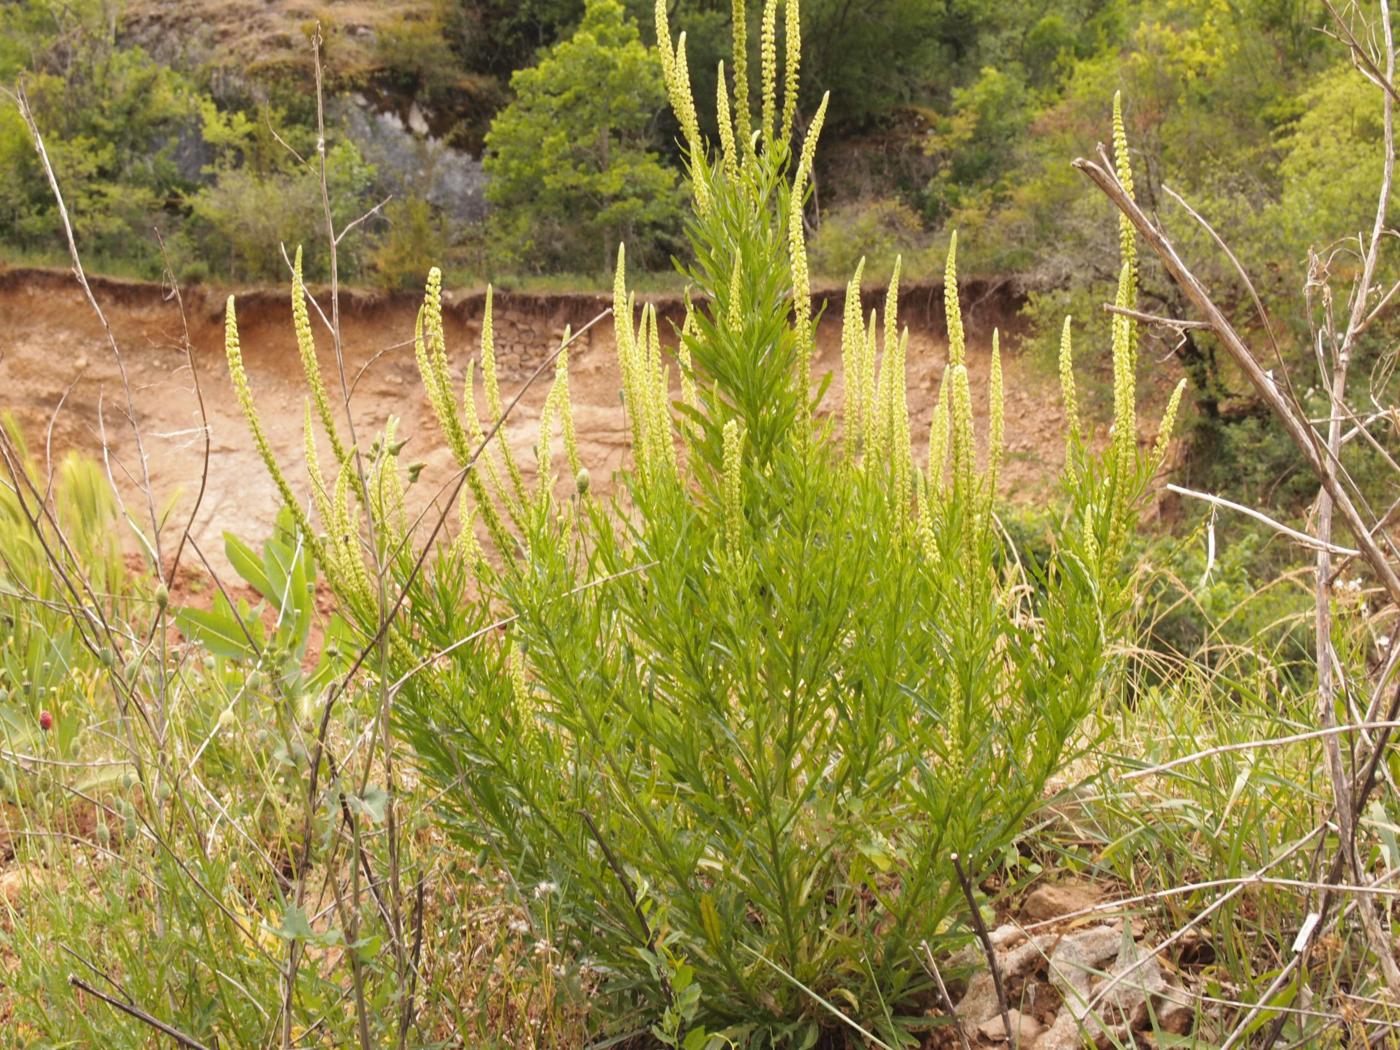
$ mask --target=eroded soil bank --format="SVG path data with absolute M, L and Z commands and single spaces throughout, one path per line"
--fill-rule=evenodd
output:
M 71 449 L 108 457 L 113 476 L 137 515 L 148 518 L 133 422 L 140 430 L 155 506 L 178 529 L 193 511 L 202 476 L 206 480 L 191 534 L 216 567 L 223 568 L 221 535 L 226 529 L 255 542 L 270 530 L 279 502 L 233 397 L 223 350 L 223 292 L 200 288 L 183 290 L 184 315 L 170 290 L 150 283 L 94 280 L 93 289 L 121 350 L 135 416 L 128 419 L 126 389 L 105 332 L 70 273 L 13 268 L 0 272 L 0 410 L 16 416 L 36 454 L 57 458 Z M 417 378 L 412 339 L 420 298 L 414 294 L 341 293 L 345 382 L 351 389 L 356 439 L 366 448 L 391 415 L 399 417 L 404 461 L 427 464 L 410 497 L 419 508 L 431 501 L 453 468 Z M 1062 415 L 1057 394 L 1016 349 L 1016 301 L 992 287 L 964 288 L 971 376 L 979 420 L 984 419 L 991 328 L 1001 325 L 1005 338 L 1008 454 L 1002 481 L 1013 499 L 1043 495 L 1063 456 Z M 236 295 L 242 347 L 268 437 L 294 485 L 305 496 L 302 380 L 286 292 L 255 290 Z M 604 486 L 625 461 L 627 435 L 610 316 L 594 325 L 571 349 L 570 383 L 581 453 L 597 485 Z M 492 311 L 504 393 L 508 400 L 569 326 L 576 332 L 611 304 L 601 294 L 496 294 Z M 910 327 L 909 371 L 913 434 L 920 448 L 926 446 L 930 414 L 947 357 L 940 285 L 907 288 L 901 296 L 900 320 Z M 445 293 L 445 323 L 454 372 L 459 382 L 479 344 L 484 292 L 463 289 Z M 818 333 L 817 375 L 835 372 L 827 402 L 840 400 L 840 290 L 819 296 L 827 302 Z M 548 376 L 528 390 L 504 429 L 528 472 Z M 333 390 L 340 374 L 327 330 L 316 324 L 321 365 Z M 667 335 L 684 311 L 679 298 L 654 298 Z M 200 392 L 208 421 L 209 455 L 206 474 Z M 882 305 L 883 292 L 869 289 L 864 307 Z

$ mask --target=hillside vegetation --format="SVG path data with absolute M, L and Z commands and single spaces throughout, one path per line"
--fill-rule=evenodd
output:
M 325 39 L 328 188 L 338 224 L 375 210 L 337 258 L 342 280 L 412 288 L 430 264 L 443 266 L 449 284 L 487 280 L 605 287 L 611 240 L 627 239 L 638 267 L 671 274 L 671 256 L 687 261 L 682 229 L 683 135 L 664 104 L 648 3 L 569 0 L 425 0 L 384 4 L 21 0 L 0 10 L 0 81 L 23 77 L 92 268 L 157 278 L 169 262 L 181 280 L 278 281 L 287 275 L 282 245 L 307 244 L 307 276 L 325 276 L 326 255 L 312 249 L 320 214 L 320 182 L 303 160 L 314 153 L 316 117 L 308 36 L 319 23 Z M 867 278 L 887 278 L 899 254 L 909 275 L 935 275 L 952 229 L 964 234 L 963 272 L 1009 282 L 1028 297 L 1027 314 L 1048 348 L 1066 311 L 1106 338 L 1108 321 L 1098 308 L 1116 282 L 1101 210 L 1065 162 L 1100 139 L 1108 97 L 1121 90 L 1145 203 L 1180 215 L 1162 182 L 1191 199 L 1250 272 L 1286 360 L 1307 361 L 1309 317 L 1295 306 L 1313 252 L 1330 268 L 1353 265 L 1332 238 L 1367 224 L 1380 163 L 1381 125 L 1344 53 L 1328 40 L 1322 0 L 1049 0 L 1035 8 L 973 2 L 809 0 L 802 8 L 804 98 L 831 91 L 826 145 L 813 173 L 814 202 L 806 217 L 814 272 L 841 284 L 863 256 Z M 1180 338 L 1154 330 L 1147 338 L 1156 355 L 1174 354 L 1191 380 L 1187 480 L 1275 506 L 1296 505 L 1296 461 L 1236 372 L 1188 331 Z M 13 261 L 56 261 L 62 254 L 53 204 L 16 112 L 0 111 L 0 250 Z M 687 29 L 687 62 L 698 99 L 711 99 L 737 12 L 757 31 L 761 4 L 676 0 L 669 16 Z M 1179 225 L 1183 244 L 1204 256 L 1204 276 L 1226 302 L 1245 303 L 1247 288 L 1204 229 L 1188 219 Z M 1175 316 L 1184 302 L 1150 263 L 1141 274 L 1145 309 Z M 745 60 L 755 74 L 761 65 L 755 30 Z M 716 134 L 710 107 L 701 107 L 702 130 Z
M 1389 5 L 1169 2 L 1043 5 L 658 2 L 644 13 L 618 0 L 331 6 L 296 27 L 297 6 L 35 3 L 3 7 L 5 227 L 17 260 L 61 259 L 70 272 L 15 267 L 0 299 L 25 343 L 0 419 L 0 1030 L 25 1047 L 624 1047 L 630 1050 L 1072 1050 L 1395 1046 L 1400 1028 L 1400 583 L 1393 196 L 1397 50 Z M 605 295 L 453 294 L 454 276 L 578 282 L 607 267 Z M 88 278 L 88 266 L 159 274 L 161 283 Z M 421 294 L 347 290 L 372 278 Z M 237 503 L 217 541 L 208 521 Z

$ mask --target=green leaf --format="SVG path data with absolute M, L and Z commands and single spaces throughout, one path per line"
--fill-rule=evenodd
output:
M 224 532 L 225 554 L 230 563 L 239 576 L 265 598 L 275 602 L 271 594 L 271 587 L 261 559 L 253 548 L 231 532 Z
M 275 928 L 269 927 L 273 933 L 284 940 L 293 941 L 313 941 L 317 935 L 311 926 L 307 915 L 305 911 L 289 901 L 285 909 L 279 926 Z
M 214 655 L 230 659 L 249 659 L 254 653 L 244 629 L 247 625 L 246 619 L 241 627 L 239 619 L 225 601 L 221 603 L 225 608 L 209 610 L 183 608 L 176 611 L 175 616 L 176 625 L 185 636 L 200 643 Z
M 347 804 L 354 810 L 362 815 L 373 824 L 382 823 L 385 819 L 389 795 L 383 788 L 376 786 L 369 786 L 362 795 L 346 795 Z

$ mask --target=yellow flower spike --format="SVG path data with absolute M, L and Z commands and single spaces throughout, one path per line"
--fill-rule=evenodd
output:
M 1161 467 L 1165 459 L 1180 404 L 1186 385 L 1186 379 L 1181 379 L 1175 388 L 1162 418 L 1151 461 L 1151 472 L 1155 474 Z
M 468 464 L 471 454 L 461 422 L 457 415 L 450 383 L 446 378 L 445 350 L 440 364 L 435 358 L 439 352 L 433 348 L 441 336 L 441 319 L 439 311 L 434 325 L 429 303 L 432 297 L 431 282 L 424 306 L 419 310 L 415 325 L 415 358 L 430 406 L 447 440 L 449 448 L 460 465 Z M 435 326 L 438 333 L 438 340 L 431 333 Z
M 551 445 L 554 428 L 554 417 L 557 405 L 558 388 L 556 379 L 556 385 L 552 387 L 543 404 L 539 424 L 539 431 L 536 444 L 536 460 L 537 468 L 536 487 L 537 505 L 542 508 L 547 506 L 552 492 L 552 455 Z
M 885 462 L 889 448 L 890 416 L 890 388 L 893 371 L 893 355 L 887 347 L 881 354 L 877 383 L 874 395 L 874 418 L 872 426 L 872 440 L 869 451 L 874 451 L 876 462 Z
M 1130 200 L 1135 198 L 1135 191 L 1122 108 L 1121 92 L 1115 92 L 1113 103 L 1113 137 L 1116 174 Z M 1136 261 L 1135 231 L 1126 216 L 1120 215 L 1120 248 L 1122 260 L 1130 265 L 1134 278 L 1136 277 Z
M 567 462 L 572 475 L 577 476 L 582 466 L 578 446 L 569 385 L 569 363 L 568 350 L 564 349 L 558 355 L 555 366 L 555 384 L 559 391 L 559 413 Z M 570 329 L 566 326 L 562 342 L 566 345 L 570 338 Z
M 348 463 L 342 466 L 336 481 L 332 506 L 333 522 L 331 531 L 332 545 L 336 552 L 341 574 L 349 581 L 361 600 L 369 604 L 374 603 L 374 591 L 360 550 L 358 521 L 350 510 L 350 492 L 352 468 Z
M 683 31 L 678 39 L 674 65 L 675 95 L 673 102 L 677 117 L 687 141 L 692 157 L 703 157 L 703 141 L 700 136 L 697 115 L 688 73 L 688 62 L 685 47 L 686 35 Z
M 799 172 L 805 187 L 805 181 L 810 178 L 814 169 L 815 152 L 823 126 L 830 98 L 829 90 L 824 95 L 808 127 L 801 151 L 799 165 Z
M 637 334 L 631 323 L 634 300 L 630 294 L 626 299 L 626 306 L 618 314 L 616 347 L 621 378 L 624 410 L 632 432 L 633 451 L 639 470 L 644 468 L 646 460 L 645 435 L 645 420 L 640 394 L 640 384 L 637 378 L 638 366 L 638 357 L 644 355 L 645 349 L 635 347 Z
M 613 289 L 613 312 L 616 337 L 620 347 L 624 336 L 631 338 L 631 316 L 626 312 L 629 308 L 626 287 L 625 244 L 619 243 Z
M 941 379 L 930 426 L 929 444 L 928 477 L 931 494 L 941 496 L 944 490 L 947 467 L 949 432 L 948 384 L 948 371 L 945 370 Z
M 424 307 L 420 305 L 415 317 L 414 342 L 415 361 L 427 397 L 435 415 L 439 415 L 438 396 L 439 392 L 435 379 L 425 336 Z
M 730 419 L 725 425 L 723 431 L 722 490 L 725 536 L 728 553 L 732 556 L 737 556 L 743 536 L 742 477 L 742 457 L 745 436 L 737 420 Z
M 655 305 L 648 304 L 643 313 L 644 338 L 647 350 L 644 370 L 641 377 L 643 385 L 642 390 L 646 413 L 647 440 L 649 457 L 654 469 L 674 461 L 674 449 L 670 432 L 665 373 L 662 367 L 661 350 Z
M 716 95 L 716 110 L 723 169 L 727 177 L 733 179 L 736 175 L 739 162 L 729 105 L 724 63 L 722 59 L 718 64 Z
M 953 366 L 965 364 L 965 336 L 961 317 L 956 265 L 957 234 L 954 230 L 951 235 L 945 271 L 944 297 L 945 301 L 945 316 L 948 335 L 948 346 L 949 364 Z
M 898 334 L 897 323 L 899 284 L 902 257 L 897 256 L 885 299 L 884 332 L 877 401 L 876 434 L 882 454 L 890 451 L 897 397 L 896 386 L 902 387 L 905 381 L 903 367 L 898 361 Z
M 320 466 L 315 435 L 312 403 L 310 398 L 304 398 L 304 452 L 307 463 L 308 475 L 311 481 L 313 499 L 323 529 L 330 528 L 331 510 L 326 482 Z
M 790 141 L 794 123 L 800 76 L 801 28 L 800 13 L 798 0 L 787 0 L 784 15 L 786 36 L 785 45 L 785 64 L 784 95 L 781 122 L 780 141 Z
M 776 26 L 777 0 L 765 0 L 761 32 L 760 55 L 761 59 L 762 119 L 762 136 L 765 149 L 772 150 L 774 143 L 777 63 L 776 48 Z
M 654 400 L 655 440 L 660 456 L 660 461 L 667 469 L 672 477 L 678 476 L 678 461 L 675 446 L 670 405 L 670 368 L 662 363 L 662 359 L 658 351 L 657 361 L 658 365 L 654 377 Z
M 902 255 L 897 255 L 886 294 L 884 322 L 884 340 L 883 351 L 887 355 L 895 348 L 898 332 L 898 314 L 899 284 L 902 266 Z
M 415 359 L 428 401 L 435 417 L 441 422 L 443 418 L 443 411 L 440 398 L 441 392 L 436 380 L 425 335 L 425 310 L 421 306 L 416 316 L 414 340 Z
M 864 336 L 861 320 L 861 282 L 865 260 L 862 256 L 847 287 L 843 315 L 842 338 L 843 422 L 847 462 L 854 462 L 861 432 L 861 370 L 863 363 Z
M 1059 375 L 1066 418 L 1067 437 L 1070 445 L 1077 445 L 1081 439 L 1076 390 L 1073 369 L 1072 346 L 1072 317 L 1066 316 L 1063 326 L 1059 354 Z
M 952 367 L 952 435 L 954 491 L 959 492 L 965 499 L 973 495 L 975 479 L 973 423 L 969 380 L 966 366 L 960 364 Z
M 304 510 L 296 499 L 272 451 L 256 409 L 242 355 L 237 326 L 234 296 L 229 295 L 226 302 L 225 335 L 225 350 L 236 398 L 246 420 L 260 456 L 283 501 L 306 538 L 307 544 L 320 559 L 321 554 L 314 530 Z
M 742 259 L 736 258 L 731 275 L 728 293 L 728 300 L 725 320 L 728 330 L 735 334 L 742 332 L 745 315 L 744 306 L 742 299 L 742 280 L 743 272 Z
M 457 413 L 446 349 L 446 342 L 441 303 L 441 270 L 432 266 L 427 280 L 422 321 L 433 380 L 437 389 L 436 400 L 440 410 L 439 421 L 450 447 L 460 464 L 465 465 L 470 459 L 471 451 L 468 447 L 461 419 Z
M 424 305 L 424 327 L 430 351 L 434 376 L 447 403 L 451 404 L 451 386 L 442 316 L 441 293 L 441 270 L 434 265 L 429 272 L 426 283 Z
M 694 337 L 696 323 L 692 304 L 687 291 L 686 298 L 686 313 L 682 328 L 677 354 L 680 370 L 680 378 L 683 402 L 693 410 L 699 410 L 698 392 L 694 377 L 693 367 L 688 340 Z
M 703 168 L 705 161 L 704 141 L 701 137 L 688 70 L 688 62 L 685 48 L 686 35 L 683 31 L 678 38 L 674 59 L 671 88 L 671 98 L 672 106 L 685 138 L 692 163 L 698 170 Z M 703 176 L 691 179 L 691 187 L 698 211 L 703 214 L 708 211 L 709 203 L 708 181 Z
M 459 530 L 451 545 L 451 553 L 453 557 L 463 560 L 474 572 L 478 564 L 484 560 L 484 554 L 475 533 L 475 513 L 471 505 L 468 488 L 464 486 L 460 491 L 458 503 Z
M 468 471 L 466 481 L 494 543 L 503 556 L 508 556 L 513 547 L 491 494 L 503 503 L 507 503 L 504 487 L 491 450 L 485 439 L 485 432 L 477 411 L 474 386 L 475 362 L 469 360 L 464 381 L 463 408 L 470 445 L 477 456 L 476 464 Z M 483 483 L 481 475 L 484 468 L 487 483 Z
M 486 395 L 488 412 L 493 423 L 502 413 L 502 404 L 497 373 L 494 340 L 493 311 L 493 287 L 488 284 L 484 309 L 480 346 L 480 355 L 482 366 L 483 385 Z
M 932 498 L 928 478 L 920 477 L 916 486 L 915 534 L 925 558 L 931 561 L 936 560 L 938 554 L 936 537 L 933 527 Z
M 475 361 L 469 361 L 464 379 L 463 398 L 463 412 L 465 419 L 466 436 L 472 449 L 477 456 L 476 465 L 471 471 L 476 475 L 483 469 L 498 498 L 505 500 L 505 493 L 492 451 L 485 441 L 485 430 L 478 413 L 475 395 Z
M 1134 200 L 1135 194 L 1133 177 L 1121 101 L 1121 92 L 1115 92 L 1113 104 L 1113 137 L 1116 174 L 1128 197 Z M 1126 215 L 1119 213 L 1120 239 L 1120 257 L 1122 264 L 1126 266 L 1129 274 L 1127 295 L 1123 305 L 1127 308 L 1135 308 L 1137 300 L 1138 263 L 1135 230 Z M 1136 371 L 1137 335 L 1136 327 L 1129 324 L 1127 337 L 1128 345 L 1128 357 L 1131 369 Z
M 314 337 L 307 310 L 302 264 L 302 249 L 298 245 L 293 265 L 292 304 L 294 326 L 301 362 L 322 426 L 330 440 L 337 463 L 344 462 L 348 457 L 348 453 L 341 439 L 336 426 L 316 353 Z
M 402 538 L 405 524 L 402 480 L 398 468 L 398 457 L 389 451 L 395 444 L 399 421 L 397 417 L 390 415 L 381 440 L 381 453 L 373 466 L 372 495 L 379 521 L 384 524 L 388 531 L 386 547 L 391 550 L 397 546 Z
M 656 307 L 649 303 L 647 319 L 648 367 L 646 376 L 649 411 L 649 423 L 654 460 L 658 466 L 665 465 L 674 474 L 676 461 L 669 406 L 669 372 L 664 366 Z
M 644 377 L 645 369 L 645 309 L 643 314 L 640 340 L 631 323 L 635 308 L 635 296 L 629 295 L 617 326 L 617 349 L 623 389 L 624 408 L 631 426 L 634 457 L 641 475 L 645 480 L 649 469 L 646 385 Z
M 654 19 L 657 43 L 663 75 L 663 81 L 669 97 L 674 98 L 675 61 L 669 24 L 667 0 L 657 0 L 654 9 Z
M 360 585 L 353 561 L 346 556 L 347 539 L 350 534 L 350 465 L 346 462 L 336 474 L 336 482 L 330 495 L 330 520 L 326 526 L 330 541 L 330 548 L 336 553 L 333 562 L 344 576 L 353 581 L 355 590 L 360 592 Z
M 896 362 L 892 385 L 895 392 L 892 416 L 892 448 L 894 471 L 894 488 L 895 503 L 901 520 L 906 520 L 911 496 L 912 451 L 911 446 L 910 423 L 907 402 L 907 388 L 905 363 L 908 343 L 908 328 L 901 335 L 897 345 Z
M 877 315 L 876 310 L 872 308 L 866 330 L 861 379 L 862 401 L 862 423 L 864 435 L 863 443 L 867 463 L 877 450 L 879 396 L 876 378 L 876 331 Z
M 747 28 L 746 24 L 747 6 L 746 0 L 732 0 L 732 39 L 733 43 L 735 115 L 738 137 L 747 157 L 752 155 L 753 145 L 747 73 Z
M 992 351 L 989 382 L 989 440 L 988 499 L 994 499 L 997 481 L 1004 454 L 1005 434 L 1004 403 L 1004 386 L 998 329 L 994 329 L 992 339 Z
M 1101 560 L 1101 554 L 1095 530 L 1095 517 L 1092 506 L 1085 510 L 1083 530 L 1083 536 L 1086 555 L 1086 559 L 1091 569 L 1097 569 Z
M 1125 468 L 1136 445 L 1136 413 L 1131 341 L 1132 337 L 1132 321 L 1120 313 L 1112 316 L 1112 357 L 1114 377 L 1113 397 L 1114 405 L 1114 446 L 1120 465 Z M 1131 274 L 1129 265 L 1125 262 L 1121 269 L 1116 303 L 1122 308 L 1126 308 L 1130 297 Z

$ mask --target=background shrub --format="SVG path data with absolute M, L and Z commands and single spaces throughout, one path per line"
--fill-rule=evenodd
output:
M 930 269 L 927 239 L 917 213 L 905 203 L 893 198 L 881 199 L 854 202 L 835 207 L 825 213 L 811 243 L 810 258 L 813 272 L 821 276 L 846 280 L 864 258 L 866 279 L 889 280 L 896 258 L 902 256 L 906 272 L 923 273 Z

